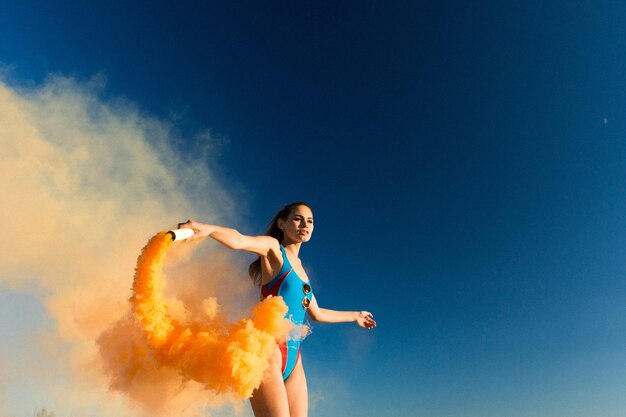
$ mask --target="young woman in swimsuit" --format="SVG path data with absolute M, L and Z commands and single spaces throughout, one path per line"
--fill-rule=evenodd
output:
M 286 206 L 276 214 L 264 236 L 245 236 L 234 229 L 191 221 L 179 224 L 180 228 L 191 228 L 196 232 L 191 239 L 210 237 L 232 250 L 243 250 L 257 254 L 259 258 L 251 264 L 249 270 L 251 278 L 261 287 L 262 298 L 272 295 L 282 296 L 289 309 L 287 315 L 296 325 L 303 325 L 305 313 L 315 322 L 335 323 L 342 322 L 354 322 L 365 329 L 373 329 L 376 324 L 371 313 L 364 311 L 338 311 L 319 307 L 313 294 L 312 287 L 299 257 L 299 252 L 302 244 L 310 240 L 314 228 L 312 211 L 306 203 L 296 202 Z M 271 359 L 267 377 L 250 399 L 253 411 L 256 417 L 306 417 L 308 412 L 308 394 L 305 374 L 300 356 L 300 340 L 289 340 L 285 343 L 278 345 Z

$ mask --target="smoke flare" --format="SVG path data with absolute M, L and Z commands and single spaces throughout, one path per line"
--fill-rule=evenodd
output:
M 202 384 L 204 388 L 222 394 L 231 394 L 238 398 L 248 398 L 261 383 L 278 340 L 284 340 L 292 330 L 292 323 L 285 317 L 287 307 L 281 297 L 270 297 L 260 302 L 254 307 L 251 318 L 243 319 L 233 324 L 226 323 L 215 314 L 215 299 L 204 300 L 208 308 L 205 321 L 192 323 L 179 323 L 170 316 L 167 305 L 162 295 L 165 279 L 162 268 L 167 250 L 173 242 L 170 235 L 160 232 L 150 239 L 138 259 L 130 302 L 133 309 L 127 315 L 99 337 L 100 350 L 111 378 L 111 387 L 141 401 L 141 395 L 133 389 L 155 369 L 168 368 L 177 372 L 182 382 L 191 380 Z

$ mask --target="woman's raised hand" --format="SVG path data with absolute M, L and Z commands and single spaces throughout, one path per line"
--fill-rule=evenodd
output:
M 187 241 L 192 241 L 198 239 L 203 238 L 209 235 L 213 231 L 214 227 L 211 225 L 198 222 L 192 220 L 188 220 L 187 222 L 177 224 L 179 229 L 186 228 L 192 229 L 194 231 L 194 235 L 187 239 Z

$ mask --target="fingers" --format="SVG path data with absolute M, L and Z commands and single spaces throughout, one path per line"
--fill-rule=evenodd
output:
M 193 221 L 191 220 L 187 220 L 186 222 L 182 223 L 178 223 L 178 226 L 176 226 L 180 229 L 181 228 L 194 228 L 192 227 Z
M 360 326 L 366 329 L 370 330 L 376 327 L 376 323 L 373 323 L 366 322 L 362 323 L 359 323 Z
M 358 324 L 367 329 L 371 329 L 375 327 L 376 327 L 376 322 L 373 318 L 373 316 L 370 312 L 364 311 L 363 310 L 360 314 L 361 321 L 360 319 Z

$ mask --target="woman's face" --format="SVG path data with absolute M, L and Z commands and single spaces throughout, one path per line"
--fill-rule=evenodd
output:
M 278 226 L 283 230 L 284 236 L 284 240 L 290 242 L 306 242 L 310 240 L 314 228 L 313 221 L 313 214 L 309 207 L 301 205 L 294 208 L 289 215 L 287 219 L 279 219 Z

